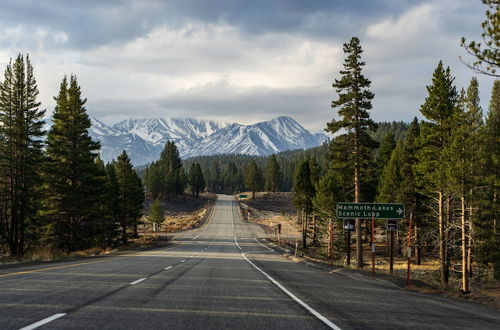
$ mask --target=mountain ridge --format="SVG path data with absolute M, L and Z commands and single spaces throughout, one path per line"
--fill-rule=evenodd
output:
M 319 145 L 328 139 L 328 135 L 321 133 L 312 134 L 291 117 L 283 116 L 249 125 L 188 118 L 128 118 L 112 125 L 108 125 L 90 115 L 92 126 L 89 131 L 92 137 L 101 142 L 101 158 L 106 162 L 113 160 L 124 150 L 128 153 L 134 165 L 143 165 L 157 160 L 166 142 L 173 141 L 176 145 L 182 158 L 219 154 L 244 154 L 265 156 L 270 154 L 293 149 L 306 149 Z

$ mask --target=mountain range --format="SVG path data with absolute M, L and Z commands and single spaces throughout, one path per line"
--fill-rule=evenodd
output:
M 128 153 L 134 165 L 143 165 L 157 160 L 165 144 L 169 140 L 175 142 L 181 157 L 186 158 L 197 156 L 220 154 L 243 154 L 264 156 L 291 149 L 305 149 L 318 146 L 328 139 L 327 135 L 322 133 L 312 134 L 292 118 L 283 116 L 270 120 L 250 125 L 246 125 L 205 120 L 172 118 L 127 119 L 110 126 L 91 116 L 92 125 L 90 135 L 101 142 L 101 158 L 106 162 L 113 160 L 124 150 Z

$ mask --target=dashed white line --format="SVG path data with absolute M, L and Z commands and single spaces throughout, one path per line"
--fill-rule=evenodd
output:
M 172 268 L 172 266 L 169 266 L 163 269 L 168 270 Z
M 183 263 L 187 260 L 182 260 L 179 262 Z
M 30 330 L 35 329 L 41 326 L 67 315 L 66 313 L 57 313 L 59 314 L 55 314 L 49 317 L 32 324 L 24 327 L 19 330 Z
M 198 234 L 198 235 L 192 238 L 192 240 L 193 240 L 199 237 L 201 234 Z
M 135 285 L 147 279 L 148 278 L 143 278 L 139 279 L 128 284 L 132 285 Z

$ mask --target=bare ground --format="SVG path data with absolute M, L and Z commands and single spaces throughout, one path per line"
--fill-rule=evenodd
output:
M 216 199 L 216 195 L 207 193 L 201 193 L 198 199 L 194 198 L 189 195 L 186 195 L 182 197 L 167 199 L 160 199 L 165 212 L 166 217 L 164 222 L 160 225 L 160 233 L 170 233 L 193 228 L 199 226 L 206 218 L 209 209 Z M 147 203 L 145 215 L 142 220 L 144 224 L 142 231 L 146 235 L 152 232 L 152 227 L 147 217 L 149 210 L 149 206 L 152 202 L 152 198 L 148 198 L 145 203 Z

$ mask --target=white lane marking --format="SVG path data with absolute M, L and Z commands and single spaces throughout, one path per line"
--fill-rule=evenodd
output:
M 179 262 L 183 263 L 187 260 L 182 260 Z
M 265 245 L 258 240 L 256 239 L 258 238 L 254 237 L 254 240 L 267 249 L 271 251 L 275 251 L 274 250 Z
M 57 313 L 59 314 L 55 314 L 49 317 L 32 324 L 24 327 L 19 330 L 30 330 L 35 329 L 41 326 L 67 315 L 66 313 Z
M 192 238 L 192 240 L 193 240 L 199 237 L 201 234 L 198 234 L 198 235 Z
M 235 243 L 238 248 L 238 249 L 242 250 L 242 249 L 239 245 L 237 241 L 236 235 L 234 238 Z
M 325 317 L 308 305 L 289 291 L 282 285 L 277 281 L 257 266 L 251 261 L 246 257 L 245 253 L 242 253 L 243 258 L 248 262 L 256 269 L 260 272 L 274 284 L 308 311 L 329 327 L 336 330 L 342 330 L 340 328 L 330 321 Z
M 134 285 L 139 283 L 147 279 L 148 278 L 142 278 L 140 279 L 139 279 L 128 284 L 133 285 Z
M 171 267 L 173 266 L 169 266 L 163 269 L 167 270 L 173 268 Z
M 194 256 L 190 256 L 190 258 L 194 258 Z

